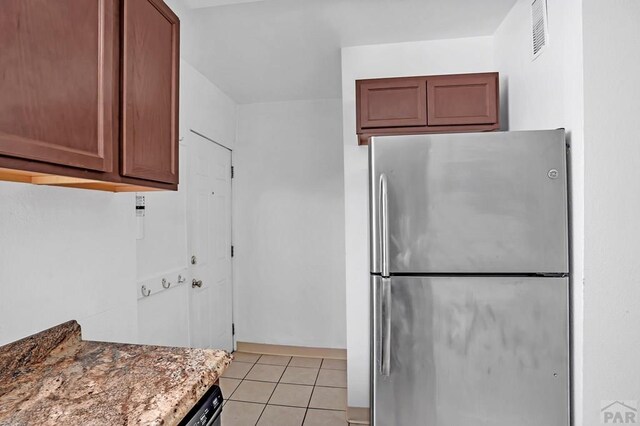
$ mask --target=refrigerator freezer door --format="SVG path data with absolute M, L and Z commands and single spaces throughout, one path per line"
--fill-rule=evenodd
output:
M 373 426 L 569 426 L 569 410 L 568 278 L 497 277 L 390 277 L 390 301 L 382 301 L 383 277 L 372 276 L 373 303 L 372 374 L 373 384 L 372 388 Z M 386 355 L 382 343 L 385 338 L 390 339 L 390 352 Z M 385 315 L 390 315 L 390 328 L 382 327 Z M 390 363 L 386 372 L 381 355 L 387 356 Z
M 564 130 L 545 131 L 479 133 L 443 135 L 390 136 L 373 138 L 370 147 L 371 272 L 381 273 L 381 247 L 380 243 L 381 215 L 380 176 L 386 178 L 389 245 L 388 250 L 390 274 L 419 273 L 568 273 L 568 229 L 566 152 Z

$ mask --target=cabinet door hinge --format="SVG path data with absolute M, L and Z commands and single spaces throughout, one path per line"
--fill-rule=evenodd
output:
M 231 166 L 230 171 L 231 169 L 231 176 L 232 180 L 234 177 L 234 173 L 235 175 L 234 170 L 234 166 Z
M 231 249 L 231 257 L 234 257 L 234 247 L 232 244 Z
M 235 335 L 235 325 L 236 324 L 232 323 L 232 335 Z

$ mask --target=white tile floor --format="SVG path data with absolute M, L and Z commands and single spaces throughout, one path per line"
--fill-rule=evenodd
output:
M 236 352 L 234 361 L 219 380 L 226 403 L 223 408 L 222 425 L 228 426 L 346 426 L 346 361 L 315 358 L 308 358 L 253 354 Z

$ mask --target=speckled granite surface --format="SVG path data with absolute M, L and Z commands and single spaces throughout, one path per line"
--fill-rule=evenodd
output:
M 75 321 L 71 321 L 0 348 L 0 425 L 173 425 L 178 423 L 205 392 L 218 378 L 231 361 L 231 356 L 226 351 L 122 344 L 82 341 L 80 327 Z

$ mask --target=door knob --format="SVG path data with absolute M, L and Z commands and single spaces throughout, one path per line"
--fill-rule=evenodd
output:
M 194 279 L 192 281 L 192 288 L 197 288 L 195 287 L 201 288 L 203 283 L 202 284 L 202 280 L 198 280 Z

